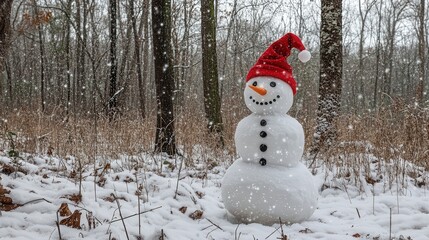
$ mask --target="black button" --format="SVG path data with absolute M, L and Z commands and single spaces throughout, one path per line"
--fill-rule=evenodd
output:
M 265 158 L 261 158 L 259 162 L 261 164 L 259 165 L 265 166 L 267 162 Z
M 267 134 L 265 131 L 261 131 L 260 134 L 261 137 L 264 138 L 268 135 Z
M 260 149 L 263 153 L 264 152 L 267 150 L 267 145 L 263 144 L 260 145 Z
M 267 124 L 266 119 L 265 121 L 264 119 L 260 121 L 260 125 L 262 126 L 266 126 Z

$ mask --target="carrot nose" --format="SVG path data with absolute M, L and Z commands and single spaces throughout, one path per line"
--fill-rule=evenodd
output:
M 253 86 L 254 85 L 249 85 L 250 88 L 259 94 L 263 96 L 264 95 L 268 92 L 267 91 L 265 88 L 261 87 Z

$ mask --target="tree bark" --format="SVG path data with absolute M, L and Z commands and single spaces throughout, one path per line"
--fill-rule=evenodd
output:
M 108 114 L 109 120 L 111 123 L 115 118 L 117 114 L 118 109 L 117 108 L 117 61 L 116 48 L 117 38 L 116 33 L 117 35 L 116 23 L 117 19 L 116 18 L 117 11 L 116 0 L 110 0 L 110 6 L 109 4 L 110 12 L 110 59 L 109 88 Z
M 40 105 L 42 113 L 45 112 L 46 99 L 45 92 L 45 52 L 43 40 L 43 34 L 42 25 L 41 23 L 37 23 L 38 37 L 39 50 L 40 58 Z M 33 0 L 34 14 L 36 18 L 40 15 L 39 14 L 37 3 L 35 0 Z
M 223 139 L 222 135 L 223 129 L 221 109 L 221 100 L 219 94 L 218 72 L 217 65 L 216 40 L 216 17 L 214 0 L 201 0 L 201 27 L 202 49 L 202 71 L 204 95 L 204 104 L 206 117 L 208 121 L 208 128 L 210 132 L 214 132 L 219 134 L 219 141 L 223 146 Z
M 314 136 L 314 141 L 312 151 L 314 155 L 321 151 L 326 150 L 331 146 L 336 139 L 337 135 L 335 121 L 339 113 L 340 107 L 340 102 L 342 86 L 342 0 L 321 0 L 321 21 L 320 44 L 320 77 L 316 132 Z
M 155 140 L 155 152 L 164 152 L 170 155 L 176 154 L 175 134 L 174 123 L 175 125 L 173 100 L 172 97 L 174 93 L 174 81 L 172 61 L 171 30 L 171 4 L 170 0 L 154 0 L 152 3 L 152 20 L 153 42 L 155 69 L 156 100 L 157 106 L 157 124 Z
M 359 48 L 358 52 L 359 62 L 359 90 L 358 101 L 360 105 L 361 110 L 364 111 L 365 109 L 366 97 L 365 90 L 364 85 L 365 87 L 364 78 L 364 67 L 363 65 L 364 61 L 363 60 L 364 42 L 365 38 L 364 37 L 365 31 L 365 27 L 368 14 L 372 7 L 375 3 L 375 1 L 368 2 L 365 9 L 363 11 L 362 7 L 362 3 L 361 0 L 359 0 L 359 12 L 361 25 L 360 28 Z
M 11 31 L 10 22 L 11 7 L 12 7 L 13 0 L 3 0 L 1 1 L 0 2 L 0 73 L 2 73 L 5 69 L 5 64 L 7 52 L 7 50 L 9 47 L 9 43 Z
M 66 113 L 67 117 L 68 117 L 70 113 L 71 99 L 71 77 L 70 56 L 70 46 L 71 38 L 70 34 L 71 34 L 70 20 L 68 18 L 67 22 L 66 33 L 66 42 L 65 46 L 66 56 L 66 64 L 67 84 L 67 96 L 66 109 Z M 67 3 L 67 14 L 71 16 L 72 0 L 68 0 Z
M 143 8 L 141 22 L 139 27 L 139 31 L 140 33 L 142 28 L 143 29 L 143 33 L 142 54 L 142 65 L 143 63 L 142 70 L 142 77 L 145 81 L 144 84 L 150 83 L 151 81 L 149 64 L 150 64 L 150 53 L 149 48 L 150 44 L 149 39 L 149 33 L 150 29 L 149 28 L 150 0 L 143 0 Z M 142 86 L 142 88 L 139 88 L 139 96 L 146 96 L 145 86 Z M 154 91 L 150 91 L 149 94 L 153 92 Z M 145 101 L 146 97 L 142 100 Z
M 9 75 L 6 70 L 6 61 L 10 40 L 11 29 L 10 24 L 10 17 L 12 5 L 13 0 L 5 0 L 0 2 L 0 99 L 2 99 L 3 91 L 4 93 L 3 87 L 3 83 L 7 80 L 6 82 L 8 83 L 9 100 L 13 105 L 13 100 L 12 83 Z
M 379 92 L 378 87 L 379 79 L 380 73 L 379 75 L 381 48 L 382 48 L 381 43 L 381 28 L 382 12 L 381 12 L 383 5 L 383 0 L 380 0 L 380 2 L 379 9 L 377 9 L 378 13 L 378 22 L 377 33 L 376 58 L 375 77 L 374 85 L 373 102 L 373 107 L 377 112 L 378 98 L 378 94 Z
M 416 99 L 419 104 L 422 105 L 424 101 L 424 91 L 425 69 L 425 59 L 426 61 L 425 54 L 425 20 L 425 0 L 420 0 L 419 10 L 418 17 L 419 21 L 418 38 L 419 45 L 418 47 L 419 65 L 418 63 L 419 70 L 418 68 L 419 73 L 418 76 L 419 76 L 417 89 L 416 94 Z
M 130 0 L 130 10 L 132 25 L 134 40 L 135 53 L 135 57 L 137 64 L 137 77 L 139 89 L 139 101 L 140 113 L 143 120 L 145 117 L 145 102 L 144 89 L 142 71 L 142 65 L 140 55 L 141 54 L 140 49 L 140 39 L 137 27 L 137 18 L 134 11 L 134 0 Z

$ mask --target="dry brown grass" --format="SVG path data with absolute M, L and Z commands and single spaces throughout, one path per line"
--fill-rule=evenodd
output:
M 50 154 L 61 157 L 74 156 L 87 160 L 96 155 L 108 159 L 114 159 L 122 155 L 136 155 L 140 153 L 153 151 L 156 120 L 156 115 L 154 111 L 149 112 L 149 117 L 143 120 L 139 116 L 130 114 L 121 116 L 114 123 L 110 123 L 104 115 L 98 115 L 96 120 L 93 116 L 79 117 L 70 116 L 67 120 L 56 111 L 49 114 L 23 110 L 16 110 L 0 117 L 0 150 L 10 148 L 10 143 L 7 132 L 12 132 L 17 135 L 13 139 L 17 150 L 21 152 L 44 154 Z M 206 121 L 203 113 L 196 108 L 176 110 L 176 140 L 182 155 L 191 156 L 196 146 L 206 146 L 211 155 L 225 155 L 225 151 L 231 155 L 235 153 L 233 138 L 236 124 L 240 118 L 232 118 L 227 115 L 236 113 L 226 112 L 224 133 L 225 149 L 219 149 L 216 137 L 208 133 L 206 129 Z
M 344 179 L 363 190 L 367 184 L 373 184 L 377 182 L 382 182 L 385 190 L 397 185 L 397 191 L 404 191 L 407 187 L 407 178 L 411 176 L 416 186 L 425 186 L 429 183 L 423 169 L 429 170 L 429 110 L 410 106 L 397 101 L 388 109 L 381 110 L 377 113 L 369 114 L 363 116 L 345 115 L 340 116 L 337 122 L 338 134 L 338 140 L 337 144 L 318 156 L 318 166 L 322 163 L 333 174 L 335 178 Z
M 152 151 L 155 131 L 155 111 L 149 112 L 147 119 L 142 120 L 137 116 L 129 115 L 121 116 L 113 125 L 100 115 L 96 120 L 90 117 L 70 117 L 66 122 L 58 113 L 44 114 L 28 111 L 14 111 L 1 117 L 4 121 L 0 121 L 0 128 L 2 149 L 7 149 L 8 141 L 5 136 L 8 131 L 16 133 L 16 149 L 21 152 L 50 154 L 63 157 L 70 155 L 88 159 L 96 155 L 105 158 L 116 158 L 120 155 L 135 155 L 139 153 Z M 370 160 L 367 155 L 372 155 L 380 160 L 393 161 L 406 160 L 429 169 L 429 111 L 406 105 L 397 100 L 391 107 L 376 114 L 368 114 L 361 117 L 353 115 L 342 115 L 337 122 L 338 128 L 338 139 L 340 143 L 318 156 L 329 165 L 335 164 L 341 166 L 345 169 L 357 169 L 368 168 Z M 203 112 L 196 107 L 189 108 L 176 111 L 177 120 L 176 125 L 178 145 L 185 156 L 192 156 L 197 145 L 206 147 L 212 156 L 230 154 L 231 158 L 235 157 L 234 135 L 236 124 L 249 113 L 245 108 L 227 108 L 223 111 L 225 127 L 224 131 L 225 149 L 219 149 L 216 138 L 206 132 L 206 123 Z M 302 117 L 301 122 L 305 128 L 307 149 L 311 143 L 314 121 Z

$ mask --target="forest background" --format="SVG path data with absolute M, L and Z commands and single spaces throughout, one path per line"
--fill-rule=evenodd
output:
M 121 154 L 131 155 L 156 150 L 159 125 L 157 103 L 156 54 L 155 49 L 158 35 L 153 32 L 157 25 L 166 28 L 171 35 L 169 55 L 170 64 L 160 66 L 171 71 L 172 82 L 170 99 L 174 113 L 169 124 L 175 126 L 173 132 L 180 155 L 192 154 L 195 145 L 205 146 L 219 154 L 228 154 L 236 158 L 233 138 L 236 124 L 249 113 L 242 98 L 247 72 L 267 46 L 287 32 L 298 34 L 312 55 L 312 59 L 304 64 L 298 61 L 296 51 L 289 58 L 299 87 L 290 115 L 298 119 L 305 129 L 307 149 L 311 149 L 315 133 L 319 94 L 321 19 L 321 0 L 285 0 L 281 1 L 259 0 L 202 1 L 213 3 L 206 6 L 195 0 L 166 1 L 171 7 L 169 14 L 171 25 L 154 17 L 152 1 L 44 0 L 8 0 L 2 2 L 2 20 L 9 11 L 10 33 L 7 37 L 7 52 L 1 60 L 0 93 L 1 130 L 3 139 L 19 151 L 51 154 L 63 157 L 71 155 L 88 161 L 96 156 L 115 157 Z M 328 147 L 317 157 L 358 167 L 364 160 L 341 153 L 371 153 L 382 159 L 405 159 L 429 168 L 429 125 L 428 96 L 429 80 L 425 71 L 429 68 L 428 15 L 428 4 L 423 0 L 393 0 L 342 1 L 342 67 L 340 109 L 334 122 L 337 133 L 335 148 Z M 214 53 L 216 57 L 219 111 L 214 113 L 221 125 L 213 129 L 206 105 L 209 96 L 205 91 L 204 73 L 208 72 L 204 62 L 203 45 L 212 46 L 207 33 L 201 34 L 208 20 L 210 29 L 215 29 Z M 207 9 L 209 18 L 204 21 L 200 9 Z

